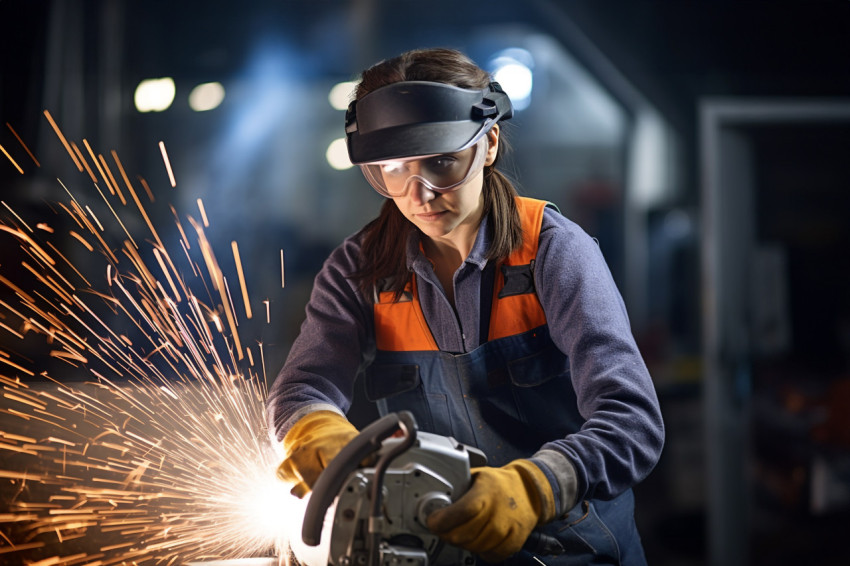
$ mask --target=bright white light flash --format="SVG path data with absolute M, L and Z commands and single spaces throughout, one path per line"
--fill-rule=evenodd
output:
M 256 542 L 252 546 L 256 548 L 265 546 L 279 548 L 285 545 L 294 532 L 293 527 L 300 528 L 303 512 L 300 501 L 290 494 L 291 484 L 284 483 L 275 476 L 275 467 L 257 468 L 258 474 L 244 482 L 240 489 L 234 489 L 229 495 L 233 499 L 226 504 L 232 506 L 234 516 L 240 517 L 240 521 L 233 521 L 234 525 L 239 523 L 242 535 L 254 538 Z

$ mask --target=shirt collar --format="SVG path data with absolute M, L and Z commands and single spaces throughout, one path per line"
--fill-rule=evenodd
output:
M 491 241 L 491 231 L 488 229 L 489 223 L 487 216 L 483 216 L 480 223 L 474 244 L 465 262 L 476 266 L 479 270 L 483 270 L 487 263 L 486 252 L 490 245 Z M 407 267 L 409 271 L 413 271 L 420 266 L 430 266 L 430 261 L 421 251 L 421 233 L 417 228 L 410 232 L 407 243 L 406 250 L 406 255 Z
M 479 270 L 483 270 L 487 263 L 486 253 L 490 246 L 492 237 L 488 218 L 485 214 L 481 220 L 475 241 L 469 255 L 465 261 L 478 267 Z

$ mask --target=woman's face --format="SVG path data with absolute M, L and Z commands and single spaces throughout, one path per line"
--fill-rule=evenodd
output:
M 421 183 L 413 181 L 405 195 L 398 197 L 391 197 L 402 214 L 427 236 L 436 240 L 444 239 L 453 240 L 457 238 L 474 240 L 481 217 L 483 206 L 483 169 L 455 190 L 442 193 L 431 190 Z M 490 165 L 494 162 L 498 146 L 499 127 L 497 123 L 487 134 L 488 144 L 485 165 Z

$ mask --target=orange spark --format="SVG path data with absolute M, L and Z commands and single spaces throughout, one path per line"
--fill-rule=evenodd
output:
M 76 232 L 72 230 L 73 231 L 69 231 L 70 235 L 82 243 L 90 252 L 94 251 L 94 249 L 92 245 Z
M 88 162 L 80 150 L 76 143 L 72 141 L 71 146 L 91 179 L 92 183 L 97 183 L 97 179 L 92 170 L 89 166 Z
M 243 300 L 246 312 L 246 317 L 251 320 L 252 314 L 249 297 L 245 280 L 242 263 L 240 257 L 237 243 L 234 239 L 231 244 L 238 275 L 242 291 Z
M 227 304 L 233 306 L 232 296 L 230 291 L 228 281 L 226 277 L 223 277 L 224 286 L 226 291 Z M 238 318 L 235 317 L 235 308 L 234 311 L 234 318 L 238 327 Z
M 22 139 L 15 130 L 10 123 L 7 122 L 6 124 L 8 128 L 16 138 L 20 144 L 28 154 L 33 161 L 39 169 L 41 166 L 39 162 Z
M 62 258 L 65 262 L 80 278 L 87 286 L 91 286 L 89 282 L 72 263 L 68 260 L 66 256 L 59 251 L 52 242 L 47 243 L 53 251 L 57 256 Z M 82 240 L 80 236 L 76 235 L 77 238 L 85 244 L 89 251 L 93 251 L 93 247 L 84 240 Z M 71 231 L 71 235 L 74 236 L 75 232 Z
M 5 231 L 26 242 L 33 251 L 38 255 L 40 259 L 51 265 L 55 265 L 55 261 L 29 236 L 21 231 L 10 228 L 4 225 L 0 224 L 0 231 Z
M 185 233 L 174 206 L 171 206 L 171 210 L 175 218 L 176 223 L 181 236 L 181 241 L 186 249 L 191 249 L 191 246 L 187 237 Z
M 71 360 L 80 362 L 84 364 L 88 362 L 87 358 L 78 353 L 73 352 L 69 352 L 57 350 L 53 350 L 48 354 L 52 357 L 67 360 Z
M 114 176 L 111 171 L 102 154 L 98 154 L 98 158 L 101 166 L 108 176 L 108 182 L 113 189 L 114 187 L 114 193 L 118 196 L 120 201 L 125 207 L 127 203 L 120 188 L 117 183 Z
M 264 355 L 263 344 L 259 342 L 259 348 L 261 356 L 261 363 L 263 371 L 264 381 L 266 383 L 268 382 L 265 367 Z
M 209 228 L 209 222 L 206 213 L 204 205 L 202 199 L 198 198 L 197 203 L 202 219 L 204 227 Z
M 115 195 L 114 189 L 110 183 L 99 161 L 90 145 L 86 139 L 83 139 L 83 143 L 90 156 L 92 161 L 97 169 L 100 176 L 109 189 L 111 194 Z
M 2 328 L 9 332 L 15 336 L 20 339 L 23 339 L 24 336 L 4 323 L 0 322 L 0 328 Z
M 18 221 L 22 223 L 25 228 L 30 232 L 34 232 L 33 231 L 18 215 L 12 208 L 8 206 L 5 201 L 1 201 L 4 207 L 5 207 L 13 214 Z
M 48 110 L 44 110 L 44 114 L 65 148 L 71 157 L 78 171 L 82 172 L 83 170 L 82 166 L 76 156 L 71 149 L 64 135 L 59 128 L 52 117 Z
M 149 185 L 146 180 L 142 176 L 138 176 L 139 181 L 142 185 L 145 190 L 150 202 L 155 202 L 155 198 L 151 190 Z
M 75 204 L 80 208 L 81 208 L 79 204 L 73 194 L 72 194 L 61 180 L 57 178 L 57 180 L 59 183 L 70 197 L 72 200 L 74 204 Z M 76 220 L 76 216 L 75 218 L 74 215 L 68 214 L 71 216 Z M 60 205 L 64 206 L 61 202 Z M 79 220 L 78 223 L 79 225 Z
M 86 205 L 85 208 L 93 219 L 97 225 L 101 233 L 105 231 L 97 216 L 94 213 L 88 205 Z
M 0 146 L 0 150 L 9 160 L 17 170 L 18 170 L 20 174 L 24 174 L 23 170 L 12 157 L 5 149 L 1 144 Z
M 95 185 L 94 185 L 98 192 L 106 203 L 108 207 L 129 239 L 132 243 L 138 250 L 138 246 L 124 224 L 119 217 L 114 209 L 96 183 Z
M 154 254 L 156 259 L 160 266 L 162 271 L 166 277 L 174 295 L 176 302 L 181 302 L 181 297 L 179 292 L 164 262 L 160 253 L 159 249 L 154 248 Z
M 172 188 L 176 187 L 176 182 L 169 158 L 168 157 L 165 146 L 164 141 L 160 141 L 159 146 Z
M 75 199 L 72 198 L 72 208 L 76 211 L 77 215 L 74 216 L 75 220 L 78 217 L 89 231 L 91 233 L 95 236 L 100 243 L 100 251 L 107 254 L 107 255 L 113 262 L 118 263 L 118 259 L 113 253 L 110 246 L 108 246 L 101 235 L 95 229 Z M 97 218 L 92 215 L 97 223 Z M 87 210 L 91 211 L 86 207 Z

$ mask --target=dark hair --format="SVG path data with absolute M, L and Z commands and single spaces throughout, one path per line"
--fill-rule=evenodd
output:
M 378 217 L 365 226 L 362 248 L 362 262 L 360 268 L 352 277 L 367 297 L 372 297 L 375 289 L 394 292 L 398 300 L 410 276 L 406 264 L 406 246 L 409 234 L 417 228 L 402 215 L 392 200 L 388 199 L 383 205 Z M 396 57 L 382 61 L 364 71 L 355 92 L 356 100 L 383 86 L 402 81 L 429 81 L 445 83 L 464 88 L 486 88 L 491 80 L 489 74 L 460 52 L 452 49 L 433 48 L 408 51 Z M 483 194 L 483 216 L 488 217 L 492 231 L 491 244 L 485 253 L 488 260 L 503 260 L 522 244 L 522 230 L 515 199 L 517 192 L 510 180 L 495 168 L 507 147 L 502 128 L 496 160 L 484 169 Z

